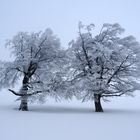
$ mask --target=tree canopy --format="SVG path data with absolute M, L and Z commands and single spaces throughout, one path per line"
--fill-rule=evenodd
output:
M 108 97 L 120 96 L 125 95 L 130 95 L 136 90 L 140 89 L 139 75 L 140 63 L 139 59 L 140 53 L 140 45 L 133 36 L 127 36 L 125 37 L 121 34 L 125 31 L 118 23 L 112 24 L 105 23 L 99 31 L 96 29 L 94 24 L 84 25 L 80 22 L 78 28 L 78 37 L 74 40 L 69 43 L 69 48 L 64 50 L 61 46 L 59 38 L 53 34 L 52 30 L 48 28 L 43 32 L 32 33 L 24 32 L 20 32 L 17 34 L 10 40 L 6 44 L 12 51 L 12 55 L 14 56 L 14 60 L 10 62 L 1 62 L 0 69 L 0 88 L 14 86 L 18 80 L 22 80 L 22 85 L 20 91 L 15 91 L 9 88 L 9 91 L 17 96 L 19 96 L 18 100 L 22 100 L 19 109 L 25 111 L 29 110 L 27 104 L 29 99 L 35 100 L 39 100 L 43 101 L 47 96 L 52 97 L 59 101 L 62 98 L 68 99 L 72 99 L 73 96 L 83 101 L 94 100 L 95 104 L 95 110 L 98 112 L 103 112 L 100 99 L 108 100 L 107 96 Z

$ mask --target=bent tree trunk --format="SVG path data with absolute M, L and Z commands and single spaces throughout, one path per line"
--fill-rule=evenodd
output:
M 94 94 L 94 98 L 95 108 L 95 112 L 103 112 L 103 109 L 101 105 L 101 95 L 99 94 Z
M 33 63 L 31 60 L 29 67 L 28 68 L 28 72 L 25 73 L 22 84 L 23 84 L 21 91 L 23 96 L 22 96 L 21 100 L 21 104 L 20 105 L 19 110 L 26 111 L 28 111 L 28 96 L 29 98 L 27 91 L 28 93 L 29 81 L 30 79 L 35 72 L 37 68 L 37 63 Z
M 11 92 L 15 95 L 20 96 L 21 104 L 20 102 L 19 110 L 26 111 L 28 111 L 28 97 L 34 94 L 28 94 L 29 82 L 30 79 L 35 72 L 37 68 L 37 63 L 34 63 L 31 61 L 27 71 L 28 72 L 24 72 L 24 77 L 22 83 L 22 87 L 19 93 L 16 92 L 10 89 L 8 90 Z M 42 91 L 37 91 L 36 94 L 41 92 Z

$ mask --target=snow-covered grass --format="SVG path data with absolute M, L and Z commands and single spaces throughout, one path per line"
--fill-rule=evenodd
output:
M 0 94 L 0 140 L 140 140 L 140 134 L 139 132 L 140 128 L 140 96 L 132 97 L 113 98 L 110 103 L 103 103 L 104 113 L 94 113 L 94 105 L 92 102 L 80 103 L 79 101 L 75 100 L 69 102 L 65 101 L 59 102 L 57 103 L 51 100 L 48 100 L 47 103 L 42 105 L 38 104 L 32 104 L 28 106 L 30 111 L 26 112 L 18 111 L 17 108 L 19 103 L 13 101 L 17 98 L 7 91 L 1 91 Z

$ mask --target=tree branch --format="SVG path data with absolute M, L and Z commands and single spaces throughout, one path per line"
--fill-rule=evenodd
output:
M 27 95 L 27 96 L 31 96 L 39 93 L 42 93 L 42 91 L 35 91 L 35 92 L 28 94 Z
M 123 93 L 118 94 L 114 94 L 110 95 L 112 94 L 106 95 L 101 95 L 101 97 L 118 97 L 126 93 L 127 92 L 123 92 Z
M 23 96 L 23 94 L 20 94 L 14 91 L 15 90 L 7 89 L 15 95 L 18 96 Z
M 133 90 L 134 89 L 129 89 L 125 91 L 124 91 L 117 92 L 121 94 L 112 94 L 114 93 L 106 94 L 107 95 L 103 94 L 100 96 L 102 97 L 118 97 L 123 95 L 127 93 L 128 92 L 132 92 Z
M 20 97 L 25 96 L 30 96 L 40 93 L 42 93 L 42 91 L 36 91 L 32 93 L 28 94 L 24 95 L 26 94 L 20 94 L 14 91 L 15 90 L 8 89 L 9 91 L 13 93 L 13 94 L 17 96 L 22 96 Z
M 120 70 L 127 59 L 128 59 L 129 55 L 124 59 L 126 60 L 123 60 L 119 66 L 114 72 L 108 80 L 107 83 L 108 85 L 114 77 L 116 75 L 117 75 Z
M 47 36 L 46 35 L 45 39 L 43 39 L 41 43 L 40 43 L 38 47 L 39 47 L 39 48 L 34 57 L 35 59 L 39 53 L 40 52 L 42 48 L 41 47 L 46 40 L 47 40 Z
M 85 44 L 84 39 L 82 35 L 80 27 L 79 28 L 79 34 L 82 42 L 81 46 L 82 44 L 82 48 L 85 56 L 86 62 L 87 60 L 87 65 L 89 69 L 91 74 L 92 74 L 92 67 L 90 62 L 89 57 L 85 48 Z

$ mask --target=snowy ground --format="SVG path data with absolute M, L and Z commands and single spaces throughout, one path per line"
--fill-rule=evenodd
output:
M 30 112 L 22 112 L 17 110 L 18 105 L 19 103 L 13 101 L 17 98 L 6 91 L 0 93 L 0 140 L 139 140 L 140 138 L 140 96 L 137 96 L 134 98 L 129 97 L 125 98 L 114 98 L 111 102 L 107 103 L 103 103 L 105 113 L 94 113 L 94 106 L 93 102 L 81 103 L 77 101 L 54 103 L 56 102 L 49 100 L 46 104 L 42 105 L 38 104 L 34 104 L 30 105 Z

